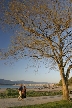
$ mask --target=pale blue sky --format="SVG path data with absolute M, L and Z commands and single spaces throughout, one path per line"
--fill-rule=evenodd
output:
M 34 61 L 31 57 L 30 59 L 28 58 L 26 59 L 24 58 L 17 61 L 17 62 L 13 60 L 12 61 L 14 62 L 11 66 L 9 60 L 0 60 L 0 79 L 15 80 L 21 80 L 32 81 L 41 82 L 45 82 L 54 83 L 52 82 L 56 83 L 59 82 L 60 78 L 60 76 L 59 72 L 54 70 L 53 72 L 53 70 L 49 70 L 48 67 L 47 69 L 43 63 L 40 63 L 41 68 L 40 66 L 38 70 L 38 71 L 37 70 L 37 68 L 31 67 L 29 66 L 33 66 L 33 64 L 37 67 L 39 63 L 40 62 L 34 62 Z M 10 37 L 12 34 L 13 33 L 7 32 L 2 32 L 2 30 L 0 30 L 0 48 L 7 48 L 10 43 Z M 70 78 L 72 75 L 72 74 L 70 74 Z M 34 71 L 37 71 L 37 72 L 36 72 Z
M 38 71 L 37 70 L 38 69 L 33 67 L 29 67 L 32 66 L 34 63 L 36 67 L 39 66 L 36 64 L 40 64 L 38 62 L 34 62 L 34 61 L 31 57 L 30 59 L 28 58 L 26 59 L 24 58 L 17 61 L 17 62 L 13 60 L 12 61 L 14 62 L 11 66 L 9 60 L 0 60 L 0 79 L 16 80 L 22 80 L 31 81 L 35 81 L 39 82 L 37 81 L 44 82 L 52 82 L 50 83 L 55 82 L 59 82 L 60 78 L 59 72 L 56 72 L 51 70 L 51 71 L 44 67 L 46 66 L 42 63 L 41 64 L 40 63 L 41 67 L 39 67 Z M 3 32 L 1 29 L 0 32 L 0 48 L 5 49 L 3 48 L 7 48 L 10 43 L 10 38 L 12 34 L 11 32 Z M 34 72 L 36 71 L 37 71 L 38 72 Z

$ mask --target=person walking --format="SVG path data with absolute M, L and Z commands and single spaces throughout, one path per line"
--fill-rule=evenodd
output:
M 23 88 L 22 84 L 21 84 L 18 90 L 19 94 L 18 100 L 22 100 L 22 94 Z
M 24 89 L 22 91 L 22 99 L 26 98 L 26 86 L 24 86 Z

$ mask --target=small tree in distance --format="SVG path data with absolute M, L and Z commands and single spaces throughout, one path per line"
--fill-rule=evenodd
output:
M 49 58 L 53 61 L 55 65 L 53 66 L 57 65 L 60 73 L 62 82 L 63 100 L 68 100 L 69 98 L 68 83 L 68 79 L 70 71 L 72 67 L 72 27 L 71 29 L 72 21 L 71 6 L 72 2 L 69 0 L 47 0 L 10 0 L 7 7 L 4 7 L 5 10 L 1 17 L 2 17 L 1 22 L 3 25 L 4 23 L 4 27 L 9 25 L 9 27 L 17 27 L 14 29 L 18 29 L 17 33 L 13 38 L 11 42 L 11 45 L 7 52 L 0 52 L 2 53 L 4 58 L 6 58 L 10 56 L 16 57 L 21 56 L 21 57 L 28 56 L 30 53 L 30 57 L 34 57 L 38 59 L 45 58 L 49 59 Z M 28 51 L 30 52 L 28 55 Z M 1 56 L 2 58 L 2 55 Z

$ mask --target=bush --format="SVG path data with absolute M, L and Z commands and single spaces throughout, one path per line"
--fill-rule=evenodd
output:
M 32 91 L 27 91 L 26 95 L 28 96 L 26 97 L 31 97 L 44 96 L 49 96 L 62 95 L 62 91 L 36 91 L 30 90 Z M 17 89 L 6 89 L 6 92 L 2 93 L 0 93 L 0 98 L 11 98 L 9 97 L 13 98 L 17 98 L 19 95 L 19 94 Z

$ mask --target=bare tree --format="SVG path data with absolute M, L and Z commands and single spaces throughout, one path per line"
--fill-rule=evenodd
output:
M 8 50 L 7 52 L 2 52 L 4 56 L 6 58 L 10 56 L 16 57 L 16 58 L 20 56 L 22 57 L 27 56 L 34 57 L 38 59 L 45 58 L 50 58 L 57 65 L 61 76 L 62 82 L 63 98 L 64 100 L 68 100 L 69 98 L 68 83 L 68 79 L 70 71 L 72 67 L 72 27 L 71 29 L 72 23 L 72 16 L 71 11 L 72 13 L 72 7 L 71 9 L 72 4 L 71 0 L 10 0 L 10 1 L 7 7 L 5 7 L 5 10 L 1 20 L 2 24 L 4 24 L 4 27 L 8 25 L 12 28 L 17 29 L 17 30 L 14 37 L 12 38 L 11 45 Z M 29 51 L 30 53 L 27 52 Z

